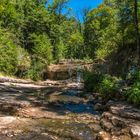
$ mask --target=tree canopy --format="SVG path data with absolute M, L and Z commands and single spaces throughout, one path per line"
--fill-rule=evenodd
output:
M 113 65 L 127 65 L 131 60 L 131 63 L 136 63 L 140 62 L 140 47 L 139 40 L 140 36 L 139 33 L 140 23 L 139 25 L 140 17 L 140 2 L 136 0 L 105 0 L 96 8 L 88 10 L 85 9 L 84 20 L 82 23 L 75 17 L 70 15 L 71 11 L 67 4 L 69 0 L 54 0 L 51 4 L 46 0 L 2 0 L 0 3 L 0 52 L 0 71 L 4 72 L 8 74 L 13 74 L 23 76 L 32 76 L 31 72 L 34 70 L 37 75 L 50 64 L 57 62 L 62 59 L 68 58 L 79 59 L 100 59 L 100 58 L 114 62 Z M 22 62 L 21 55 L 25 62 L 24 66 Z M 65 8 L 65 13 L 63 12 Z

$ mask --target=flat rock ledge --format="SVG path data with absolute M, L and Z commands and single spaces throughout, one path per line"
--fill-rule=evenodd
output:
M 107 105 L 109 109 L 109 111 L 103 113 L 100 121 L 101 127 L 107 132 L 115 136 L 119 136 L 124 135 L 129 137 L 130 139 L 135 140 L 140 140 L 140 109 L 127 104 L 128 103 L 120 102 L 116 102 L 110 101 Z

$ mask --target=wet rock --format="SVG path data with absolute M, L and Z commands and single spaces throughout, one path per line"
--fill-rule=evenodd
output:
M 119 115 L 117 116 L 123 117 L 128 119 L 132 119 L 139 120 L 140 122 L 140 109 L 135 108 L 132 106 L 125 103 L 120 102 L 116 102 L 115 104 L 110 107 L 110 111 L 114 114 Z
M 134 137 L 138 137 L 140 140 L 140 126 L 134 125 L 132 127 L 131 125 L 130 134 Z
M 100 97 L 100 93 L 92 93 L 92 94 L 95 99 L 98 99 Z
M 103 108 L 102 104 L 98 103 L 94 105 L 94 110 L 99 111 L 103 110 Z
M 111 118 L 111 121 L 114 126 L 122 128 L 126 126 L 125 124 L 128 122 L 125 123 L 125 120 L 121 118 L 114 116 Z
M 140 139 L 140 111 L 139 109 L 127 104 L 128 103 L 123 102 L 119 102 L 109 101 L 107 104 L 109 111 L 102 114 L 101 121 L 101 125 L 104 130 L 107 131 L 111 132 L 111 134 L 119 137 L 119 136 L 123 135 L 129 137 L 129 138 L 130 140 L 132 135 L 133 139 L 135 137 L 139 139 Z M 122 140 L 124 139 L 119 138 Z M 131 136 L 129 135 L 131 134 Z M 126 138 L 125 136 L 124 138 Z
M 47 78 L 55 80 L 64 80 L 68 79 L 72 77 L 76 77 L 77 75 L 77 69 L 79 63 L 82 70 L 83 69 L 85 70 L 89 68 L 89 70 L 91 70 L 93 65 L 92 66 L 92 62 L 91 64 L 86 64 L 82 62 L 83 63 L 79 62 L 74 63 L 76 62 L 67 62 L 63 64 L 57 64 L 55 65 L 53 64 L 48 67 L 46 71 L 47 77 Z
M 99 134 L 97 136 L 97 140 L 112 140 L 110 134 L 103 131 L 99 132 Z
M 100 133 L 98 132 L 102 131 L 102 129 L 100 125 L 98 124 L 94 124 L 96 123 L 92 124 L 89 124 L 90 128 L 94 130 L 93 131 L 96 133 Z
M 94 103 L 95 99 L 96 98 L 91 95 L 87 95 L 87 99 L 89 103 Z
M 111 122 L 107 121 L 106 119 L 102 119 L 100 123 L 102 128 L 106 131 L 111 131 L 114 127 Z
M 102 114 L 102 118 L 103 118 L 109 121 L 116 127 L 121 127 L 121 128 L 125 127 L 128 121 L 118 116 L 116 116 L 112 114 L 109 112 L 105 112 Z
M 115 104 L 116 103 L 112 100 L 109 100 L 106 104 L 106 108 L 109 109 L 110 107 L 111 106 Z

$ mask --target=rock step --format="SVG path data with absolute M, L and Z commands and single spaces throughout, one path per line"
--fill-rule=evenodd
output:
M 140 121 L 140 108 L 137 108 L 133 106 L 128 104 L 128 103 L 123 102 L 119 102 L 109 101 L 107 104 L 109 110 L 112 114 L 117 115 L 123 118 L 130 119 L 132 119 Z
M 102 115 L 100 122 L 101 126 L 104 130 L 104 131 L 108 132 L 113 135 L 118 136 L 118 137 L 124 135 L 129 137 L 129 139 L 140 140 L 140 109 L 128 104 L 129 103 L 123 102 L 121 102 L 109 101 L 106 105 L 108 112 L 104 112 Z M 101 134 L 104 135 L 105 133 Z

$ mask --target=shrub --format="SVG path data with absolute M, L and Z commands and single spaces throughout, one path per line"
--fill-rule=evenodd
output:
M 17 52 L 17 46 L 16 42 L 15 44 L 16 40 L 13 34 L 5 30 L 0 29 L 0 71 L 6 74 L 10 75 L 14 75 L 16 73 L 17 69 L 17 65 L 18 61 L 17 56 L 18 55 Z
M 140 69 L 137 68 L 133 70 L 130 74 L 130 78 L 133 83 L 136 83 L 134 82 L 140 81 Z
M 42 80 L 43 78 L 43 74 L 45 70 L 46 70 L 48 65 L 52 62 L 52 48 L 51 43 L 47 35 L 48 34 L 42 33 L 44 34 L 32 34 L 30 35 L 30 39 L 31 39 L 33 44 L 32 53 L 32 60 L 30 69 L 26 72 L 25 77 L 28 78 L 29 78 L 36 81 L 37 80 Z
M 137 82 L 135 83 L 130 87 L 129 88 L 126 92 L 126 97 L 128 101 L 136 105 L 140 105 L 140 82 Z
M 109 76 L 111 75 L 96 73 L 90 72 L 86 72 L 84 75 L 84 81 L 85 89 L 88 91 L 98 92 L 104 97 L 112 97 L 113 93 L 112 95 L 113 92 L 115 94 L 118 89 L 119 85 L 119 79 L 115 77 Z
M 55 59 L 58 61 L 59 61 L 65 58 L 66 48 L 62 40 L 60 40 L 55 47 L 56 49 Z
M 84 72 L 84 86 L 87 91 L 91 91 L 98 92 L 99 90 L 100 84 L 103 79 L 103 75 L 101 74 L 90 72 Z
M 135 105 L 140 105 L 140 69 L 136 67 L 132 67 L 129 73 L 128 74 L 126 80 L 127 78 L 127 90 L 126 90 L 124 95 L 125 95 L 126 100 Z
M 26 50 L 20 47 L 17 49 L 18 53 L 18 63 L 17 67 L 18 71 L 17 71 L 16 75 L 20 77 L 24 77 L 26 72 L 30 69 L 31 65 L 31 60 L 30 56 Z
M 47 70 L 46 65 L 47 64 L 45 64 L 36 58 L 33 58 L 32 60 L 32 64 L 30 68 L 26 73 L 25 76 L 25 78 L 27 78 L 31 79 L 35 81 L 39 80 L 43 80 L 43 72 L 45 71 L 45 67 Z
M 108 75 L 104 75 L 104 77 L 100 84 L 99 92 L 104 96 L 107 97 L 108 96 L 112 97 L 112 93 L 114 95 L 117 91 L 119 86 L 118 82 L 119 84 L 119 79 L 115 77 Z
M 40 35 L 32 34 L 31 37 L 32 41 L 34 45 L 33 49 L 32 50 L 34 56 L 39 60 L 45 64 L 47 64 L 47 65 L 51 63 L 52 59 L 52 48 L 49 38 L 48 40 L 48 36 L 44 33 L 45 34 L 38 34 Z

